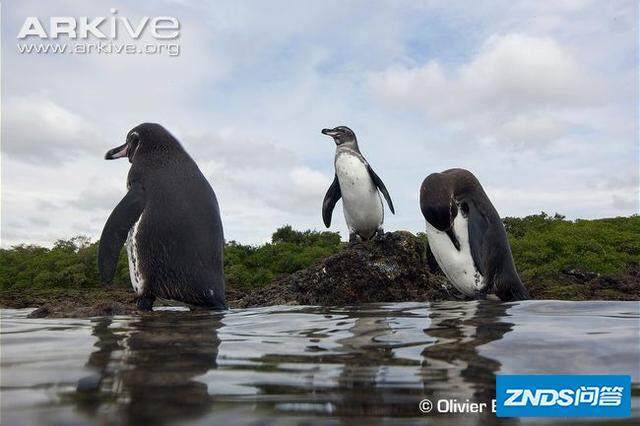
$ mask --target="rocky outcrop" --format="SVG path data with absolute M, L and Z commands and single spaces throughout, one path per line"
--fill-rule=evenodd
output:
M 427 258 L 427 249 L 425 244 L 409 232 L 398 231 L 391 233 L 386 233 L 381 239 L 353 244 L 341 252 L 316 263 L 310 267 L 282 278 L 262 288 L 253 291 L 239 299 L 230 301 L 230 306 L 243 307 L 288 304 L 319 305 L 344 305 L 373 302 L 396 302 L 441 300 L 454 298 L 451 287 L 443 276 L 432 273 Z
M 266 286 L 228 300 L 231 307 L 265 306 L 283 304 L 328 305 L 337 306 L 373 302 L 415 302 L 462 299 L 461 295 L 456 291 L 439 270 L 424 242 L 409 232 L 399 231 L 385 234 L 380 240 L 358 243 L 305 269 L 280 279 Z M 619 274 L 607 276 L 576 268 L 566 268 L 554 277 L 532 278 L 524 283 L 533 299 L 552 300 L 640 300 L 640 266 L 633 264 Z
M 319 261 L 308 268 L 280 278 L 269 284 L 254 290 L 248 291 L 242 288 L 227 288 L 227 300 L 230 308 L 240 308 L 289 304 L 302 305 L 323 305 L 340 306 L 376 302 L 417 302 L 460 299 L 460 295 L 444 277 L 431 257 L 425 242 L 409 232 L 398 231 L 386 234 L 378 240 L 354 244 L 334 255 Z M 578 268 L 565 268 L 553 277 L 532 278 L 525 282 L 532 299 L 567 300 L 640 300 L 640 266 L 633 264 L 617 275 L 605 276 Z M 111 315 L 140 315 L 135 306 L 135 296 L 130 289 L 108 287 L 35 297 L 19 293 L 0 294 L 0 307 L 39 307 L 29 315 L 34 318 L 53 317 L 85 317 Z M 157 300 L 156 306 L 166 305 L 175 306 L 178 302 Z

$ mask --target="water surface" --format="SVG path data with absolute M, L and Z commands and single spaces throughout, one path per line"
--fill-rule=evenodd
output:
M 76 319 L 26 319 L 29 310 L 3 310 L 1 326 L 2 362 L 0 422 L 13 425 L 54 424 L 296 424 L 316 422 L 326 424 L 521 424 L 557 424 L 560 419 L 497 419 L 491 414 L 422 414 L 417 403 L 424 398 L 490 403 L 495 394 L 496 373 L 539 373 L 631 374 L 635 386 L 631 419 L 614 420 L 580 419 L 574 423 L 637 424 L 640 420 L 639 374 L 640 358 L 640 304 L 636 302 L 563 302 L 531 301 L 520 303 L 462 302 L 374 304 L 351 307 L 275 307 L 229 311 L 223 314 L 165 311 L 139 317 Z

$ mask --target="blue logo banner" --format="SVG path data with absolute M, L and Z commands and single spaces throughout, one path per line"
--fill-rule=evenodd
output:
M 496 375 L 496 413 L 498 417 L 628 417 L 631 413 L 631 377 L 627 375 Z

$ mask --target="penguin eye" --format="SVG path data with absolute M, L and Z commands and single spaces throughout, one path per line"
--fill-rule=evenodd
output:
M 139 136 L 137 132 L 134 132 L 129 135 L 128 139 L 128 143 L 130 147 L 130 152 L 132 152 L 138 147 L 140 140 Z
M 466 203 L 468 202 L 464 202 L 460 203 L 460 209 L 463 215 L 463 217 L 467 218 L 469 211 L 469 205 Z
M 140 144 L 140 140 L 139 136 L 137 132 L 133 132 L 129 135 L 128 140 L 128 146 L 129 144 L 128 153 L 129 161 L 132 162 L 135 155 L 136 154 Z

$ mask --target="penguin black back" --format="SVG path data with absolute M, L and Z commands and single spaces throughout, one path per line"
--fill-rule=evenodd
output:
M 489 199 L 477 178 L 469 171 L 462 169 L 450 169 L 443 172 L 431 174 L 423 181 L 420 192 L 420 208 L 427 222 L 438 231 L 446 234 L 457 251 L 469 250 L 476 270 L 484 277 L 484 293 L 495 290 L 497 296 L 502 300 L 519 300 L 529 298 L 528 294 L 517 273 L 505 229 L 498 213 Z M 465 219 L 468 234 L 457 232 L 454 223 L 459 214 Z M 440 253 L 440 259 L 446 259 L 448 253 Z M 460 247 L 463 243 L 468 247 Z
M 125 145 L 109 150 L 106 159 L 128 157 L 132 165 L 127 178 L 128 193 L 112 213 L 103 231 L 99 252 L 99 264 L 103 282 L 109 282 L 113 279 L 118 253 L 126 238 L 132 281 L 139 295 L 138 305 L 143 309 L 150 309 L 155 297 L 173 299 L 196 305 L 223 308 L 225 295 L 223 269 L 223 251 L 224 239 L 218 204 L 214 191 L 193 160 L 174 137 L 159 124 L 144 123 L 129 131 Z

